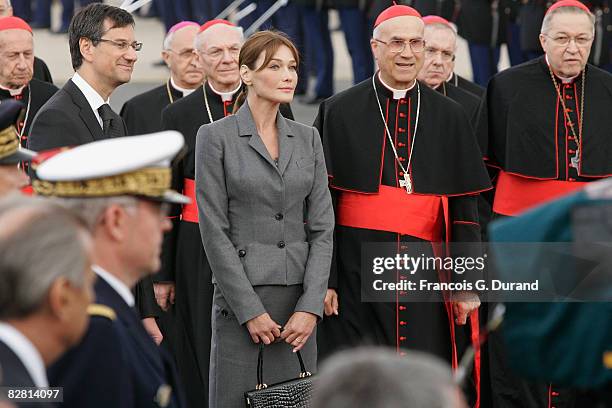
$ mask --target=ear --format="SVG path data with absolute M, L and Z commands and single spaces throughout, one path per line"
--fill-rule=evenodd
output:
M 547 40 L 547 37 L 543 34 L 539 34 L 539 39 L 541 47 L 544 52 L 546 51 L 545 45 Z
M 242 65 L 240 68 L 240 75 L 243 83 L 248 86 L 252 85 L 252 72 L 246 65 Z
M 123 207 L 115 204 L 108 207 L 104 210 L 101 222 L 104 233 L 110 240 L 117 242 L 122 242 L 127 235 L 128 229 L 131 228 L 129 221 L 129 215 Z
M 94 45 L 90 39 L 83 37 L 79 39 L 79 45 L 80 51 L 84 60 L 90 62 L 93 60 Z
M 170 52 L 166 51 L 168 50 L 163 50 L 161 54 L 162 56 L 162 58 L 165 63 L 167 67 L 171 69 L 170 56 Z
M 67 311 L 71 301 L 70 284 L 66 278 L 60 277 L 52 283 L 48 291 L 47 301 L 48 303 L 49 311 L 58 321 L 64 321 L 69 318 L 70 315 Z

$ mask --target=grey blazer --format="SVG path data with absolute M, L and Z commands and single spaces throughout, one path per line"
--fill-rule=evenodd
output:
M 252 286 L 265 285 L 303 285 L 303 292 L 294 311 L 306 311 L 322 317 L 332 255 L 334 218 L 322 145 L 316 128 L 306 126 L 277 115 L 279 146 L 278 166 L 273 161 L 257 131 L 250 109 L 246 102 L 235 115 L 202 126 L 197 133 L 196 150 L 196 194 L 203 245 L 213 273 L 213 280 L 241 324 L 267 311 Z

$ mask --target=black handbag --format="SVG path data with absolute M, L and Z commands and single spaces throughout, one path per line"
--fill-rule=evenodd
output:
M 245 392 L 246 408 L 309 408 L 312 395 L 314 380 L 315 379 L 311 373 L 306 370 L 302 357 L 299 351 L 295 353 L 298 359 L 300 367 L 300 373 L 298 378 L 271 385 L 265 384 L 263 378 L 263 361 L 264 345 L 260 344 L 259 348 L 257 370 L 257 385 L 255 389 L 250 391 Z

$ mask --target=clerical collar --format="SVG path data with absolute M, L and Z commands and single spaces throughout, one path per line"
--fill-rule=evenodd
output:
M 0 341 L 4 343 L 17 357 L 25 367 L 28 373 L 37 387 L 47 387 L 49 386 L 43 359 L 38 350 L 27 337 L 13 326 L 0 321 Z
M 226 102 L 232 100 L 234 96 L 240 89 L 242 85 L 242 84 L 241 80 L 238 85 L 234 90 L 227 92 L 221 92 L 216 90 L 212 85 L 210 81 L 207 81 L 208 85 L 213 92 L 221 97 L 222 101 Z
M 119 296 L 123 299 L 128 306 L 133 307 L 135 304 L 135 300 L 133 295 L 130 289 L 120 280 L 115 276 L 108 272 L 98 265 L 92 265 L 92 270 L 102 279 L 115 290 Z
M 555 73 L 554 75 L 561 80 L 563 84 L 568 84 L 573 82 L 580 74 L 574 76 L 570 78 L 566 78 L 562 77 Z M 547 54 L 545 54 L 545 59 L 546 63 L 550 68 L 550 65 Z
M 416 84 L 416 79 L 414 82 L 411 87 L 408 88 L 403 90 L 400 90 L 393 88 L 385 83 L 382 79 L 380 71 L 378 73 L 378 79 L 385 88 L 386 88 L 393 93 L 393 99 L 401 99 L 406 97 L 407 92 L 413 89 Z
M 0 89 L 4 90 L 9 92 L 12 97 L 14 97 L 22 94 L 23 90 L 27 85 L 25 85 L 17 89 L 11 89 L 0 85 Z
M 187 96 L 194 92 L 197 88 L 191 89 L 182 88 L 176 85 L 171 75 L 170 79 L 171 85 L 175 90 L 181 92 L 183 97 Z

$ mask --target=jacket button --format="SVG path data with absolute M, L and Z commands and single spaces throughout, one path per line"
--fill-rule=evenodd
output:
M 282 213 L 278 213 L 275 215 L 275 219 L 279 221 L 283 219 L 284 217 Z
M 281 249 L 285 247 L 285 242 L 283 241 L 279 241 L 277 245 L 279 249 L 280 247 Z
M 241 257 L 245 257 L 246 255 L 246 251 L 242 249 L 238 251 L 238 256 Z

